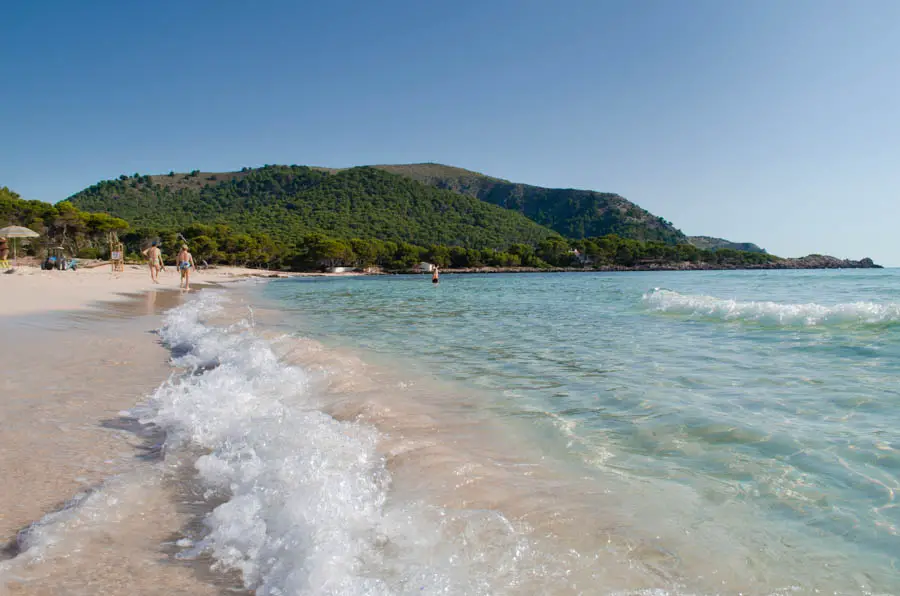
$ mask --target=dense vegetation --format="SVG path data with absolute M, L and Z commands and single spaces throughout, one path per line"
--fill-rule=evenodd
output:
M 421 261 L 433 262 L 445 267 L 465 268 L 478 267 L 573 267 L 637 266 L 650 263 L 690 262 L 740 266 L 769 262 L 775 258 L 768 255 L 725 250 L 705 251 L 690 245 L 669 245 L 659 242 L 642 242 L 613 235 L 570 241 L 555 235 L 546 236 L 536 243 L 513 242 L 498 248 L 440 244 L 418 245 L 405 241 L 383 240 L 376 238 L 334 238 L 315 231 L 286 241 L 263 232 L 244 232 L 222 223 L 214 224 L 192 223 L 182 227 L 162 228 L 143 226 L 131 228 L 125 220 L 102 213 L 82 212 L 67 201 L 54 205 L 38 201 L 25 201 L 7 188 L 0 188 L 0 225 L 23 225 L 41 233 L 42 237 L 30 241 L 30 253 L 39 254 L 48 246 L 64 245 L 70 253 L 85 257 L 107 257 L 106 235 L 108 231 L 117 231 L 132 259 L 153 240 L 160 241 L 167 261 L 171 262 L 178 245 L 187 241 L 198 263 L 243 265 L 279 269 L 309 270 L 341 265 L 359 267 L 377 266 L 389 270 L 408 270 Z
M 581 239 L 611 234 L 638 240 L 659 241 L 669 244 L 687 243 L 687 237 L 669 222 L 654 215 L 616 194 L 574 189 L 554 189 L 515 183 L 462 169 L 438 164 L 411 164 L 407 165 L 387 165 L 375 167 L 437 187 L 468 195 L 523 214 L 532 220 L 552 229 L 565 237 Z
M 228 173 L 200 173 L 125 176 L 93 186 L 68 199 L 75 206 L 89 210 L 102 210 L 128 220 L 135 228 L 122 238 L 133 255 L 155 237 L 170 254 L 181 241 L 188 241 L 198 261 L 278 268 L 306 269 L 340 265 L 404 270 L 423 260 L 453 267 L 640 266 L 650 264 L 685 262 L 740 266 L 770 262 L 768 256 L 753 256 L 718 245 L 706 250 L 691 245 L 683 234 L 669 224 L 614 194 L 530 187 L 435 163 L 401 166 L 380 166 L 335 170 L 294 166 L 271 166 Z M 519 211 L 568 234 L 570 241 L 512 211 Z
M 408 244 L 355 239 L 348 241 L 336 240 L 314 235 L 303 239 L 297 246 L 294 266 L 300 268 L 341 265 L 364 267 L 375 265 L 388 269 L 409 269 L 421 260 L 452 268 L 503 267 L 520 267 L 547 268 L 551 267 L 580 268 L 633 267 L 686 263 L 741 267 L 761 265 L 778 261 L 777 257 L 765 254 L 724 249 L 714 251 L 702 250 L 690 244 L 670 245 L 659 242 L 643 242 L 611 235 L 570 241 L 557 236 L 547 238 L 536 245 L 514 244 L 501 251 L 490 249 L 481 250 L 457 246 L 434 245 L 423 247 Z
M 225 225 L 243 234 L 265 234 L 274 241 L 289 245 L 314 232 L 342 239 L 360 238 L 425 245 L 435 244 L 458 245 L 479 249 L 501 249 L 513 243 L 534 244 L 556 234 L 523 216 L 467 196 L 429 186 L 407 178 L 371 168 L 355 168 L 334 173 L 300 166 L 269 166 L 220 177 L 215 174 L 203 176 L 198 172 L 154 177 L 137 175 L 99 183 L 71 197 L 69 201 L 78 208 L 106 212 L 125 219 L 135 226 L 146 228 L 180 230 L 192 224 Z
M 763 265 L 780 261 L 778 257 L 761 252 L 740 251 L 728 248 L 721 248 L 714 250 L 701 249 L 692 244 L 683 244 L 671 245 L 660 242 L 644 242 L 621 238 L 615 235 L 571 241 L 571 246 L 582 254 L 580 260 L 594 267 L 611 266 L 633 267 L 637 266 L 670 265 L 682 263 L 703 264 L 714 266 L 742 267 Z M 566 259 L 558 249 L 555 254 L 561 255 L 555 263 L 561 266 Z M 547 255 L 542 254 L 543 259 L 550 261 Z M 552 239 L 541 246 L 553 242 Z
M 333 266 L 380 267 L 386 270 L 409 270 L 422 260 L 453 268 L 501 267 L 570 267 L 587 268 L 669 266 L 681 263 L 734 267 L 758 266 L 780 261 L 771 255 L 727 249 L 703 250 L 693 245 L 646 242 L 609 235 L 572 240 L 542 231 L 537 242 L 510 242 L 499 247 L 440 243 L 420 245 L 401 240 L 352 237 L 337 238 L 316 231 L 284 239 L 261 231 L 248 232 L 225 223 L 130 227 L 125 220 L 103 213 L 90 213 L 79 210 L 70 201 L 53 205 L 39 201 L 26 201 L 7 188 L 0 188 L 0 225 L 24 225 L 43 235 L 29 242 L 29 253 L 40 254 L 46 247 L 62 245 L 72 254 L 87 258 L 108 257 L 107 232 L 117 231 L 130 257 L 136 259 L 152 240 L 160 241 L 167 262 L 171 262 L 179 244 L 188 243 L 198 263 L 239 265 L 277 269 L 310 270 Z M 165 187 L 144 176 L 136 176 L 97 186 L 104 190 L 128 188 L 136 191 L 143 185 L 157 187 L 156 192 L 166 197 Z M 283 177 L 259 177 L 260 171 L 247 171 L 227 181 L 229 188 L 239 187 L 245 180 L 254 190 L 254 185 L 274 184 Z M 177 222 L 194 212 L 190 203 L 185 205 L 173 201 L 165 206 L 177 216 L 168 222 Z M 181 180 L 176 194 L 189 192 L 198 173 Z M 126 192 L 129 200 L 146 199 L 141 193 Z M 306 180 L 330 174 L 314 171 Z M 209 208 L 209 204 L 201 202 L 196 211 Z M 208 192 L 209 188 L 200 187 L 192 192 Z M 348 180 L 359 181 L 355 174 Z M 275 175 L 277 169 L 267 169 Z
M 104 245 L 107 233 L 111 231 L 122 231 L 128 229 L 128 223 L 121 219 L 104 213 L 86 213 L 65 202 L 55 205 L 37 200 L 24 200 L 16 193 L 5 187 L 0 187 L 0 227 L 15 225 L 28 227 L 41 235 L 37 238 L 29 239 L 23 242 L 26 249 L 19 254 L 41 254 L 44 249 L 51 246 L 62 246 L 72 255 L 80 255 L 86 257 L 96 256 Z
M 304 236 L 289 244 L 279 243 L 267 235 L 239 233 L 224 225 L 191 224 L 181 234 L 137 229 L 123 236 L 129 251 L 134 252 L 146 244 L 149 237 L 161 240 L 167 261 L 173 257 L 176 246 L 187 241 L 198 263 L 243 265 L 278 269 L 313 270 L 335 266 L 349 266 L 359 268 L 380 267 L 386 270 L 408 270 L 423 261 L 454 268 L 503 267 L 528 267 L 539 268 L 562 267 L 599 268 L 614 266 L 628 267 L 687 263 L 742 267 L 770 263 L 779 260 L 769 255 L 723 249 L 715 251 L 702 250 L 692 245 L 668 245 L 657 242 L 642 242 L 611 235 L 574 241 L 569 241 L 557 236 L 546 239 L 535 245 L 515 243 L 502 250 L 442 245 L 419 246 L 405 242 L 384 241 L 377 239 L 338 239 L 315 233 Z
M 368 214 L 339 212 L 323 217 L 330 201 L 336 204 L 361 188 L 347 188 L 347 183 L 360 176 L 361 171 L 375 169 L 511 209 L 572 239 L 613 234 L 626 238 L 677 244 L 688 243 L 709 251 L 725 248 L 753 252 L 766 252 L 753 243 L 736 243 L 706 236 L 686 237 L 669 223 L 614 194 L 568 189 L 551 189 L 524 185 L 445 165 L 430 164 L 382 165 L 348 170 L 269 166 L 259 169 L 244 168 L 238 172 L 218 173 L 197 171 L 149 176 L 136 174 L 101 183 L 70 198 L 81 208 L 107 211 L 141 225 L 177 227 L 193 223 L 227 223 L 243 232 L 265 232 L 283 241 L 314 231 L 341 238 L 363 237 L 399 241 L 438 242 L 497 247 L 518 240 L 530 243 L 535 238 L 509 238 L 509 223 L 499 235 L 472 234 L 471 229 L 460 230 L 456 222 L 439 223 L 432 217 L 421 230 L 418 225 L 394 219 L 394 211 L 404 213 L 420 223 L 427 212 L 421 201 L 412 209 L 401 202 L 393 209 L 398 194 L 408 194 L 410 186 L 398 187 L 398 180 L 363 181 L 361 190 L 369 195 L 384 193 L 385 186 L 392 191 L 377 197 L 365 209 Z M 240 207 L 248 201 L 259 209 L 264 207 L 267 214 L 244 213 Z M 391 212 L 387 222 L 377 222 L 378 212 Z M 420 198 L 430 191 L 418 188 L 413 193 Z M 273 219 L 281 222 L 280 229 L 273 228 Z M 437 239 L 434 231 L 447 232 Z M 282 212 L 285 206 L 294 214 Z M 461 223 L 473 223 L 470 217 Z

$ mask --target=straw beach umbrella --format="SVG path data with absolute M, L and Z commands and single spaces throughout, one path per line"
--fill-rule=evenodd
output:
M 0 228 L 0 237 L 13 238 L 29 238 L 38 237 L 39 234 L 28 228 L 20 226 L 7 226 L 9 227 Z M 13 242 L 15 264 L 18 265 L 17 260 L 17 244 Z

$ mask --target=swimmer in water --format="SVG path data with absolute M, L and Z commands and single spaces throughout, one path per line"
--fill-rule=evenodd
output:
M 438 266 L 435 265 L 433 268 L 432 283 L 434 284 L 438 284 L 439 282 L 439 270 Z

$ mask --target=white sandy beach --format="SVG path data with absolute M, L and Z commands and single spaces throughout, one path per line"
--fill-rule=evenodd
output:
M 113 273 L 109 265 L 88 269 L 84 268 L 74 271 L 43 271 L 36 267 L 19 267 L 11 273 L 0 274 L 0 315 L 24 315 L 50 311 L 85 309 L 99 301 L 123 300 L 125 294 L 133 294 L 152 290 L 179 289 L 179 277 L 173 266 L 159 276 L 160 284 L 152 284 L 147 266 L 126 265 L 123 272 Z M 273 272 L 235 267 L 222 267 L 213 269 L 194 271 L 191 276 L 191 285 L 199 287 L 205 284 L 228 282 L 255 276 L 267 276 L 286 275 Z

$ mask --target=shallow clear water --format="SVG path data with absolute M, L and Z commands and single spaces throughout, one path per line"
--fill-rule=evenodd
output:
M 19 535 L 20 556 L 0 564 L 0 575 L 42 573 L 39 562 L 50 555 L 68 557 L 75 568 L 95 554 L 82 546 L 113 526 L 131 538 L 127 516 L 163 521 L 163 511 L 190 517 L 165 544 L 174 558 L 230 586 L 235 582 L 260 595 L 313 594 L 625 594 L 647 596 L 714 594 L 900 594 L 897 492 L 900 464 L 896 378 L 900 361 L 900 271 L 469 275 L 446 275 L 437 287 L 425 276 L 290 279 L 198 293 L 165 315 L 158 339 L 171 351 L 172 376 L 122 418 L 148 425 L 154 457 Z M 160 540 L 138 535 L 150 551 Z M 158 507 L 148 497 L 168 490 Z
M 329 350 L 351 351 L 366 362 L 397 371 L 402 377 L 445 384 L 474 403 L 480 417 L 498 422 L 513 439 L 545 455 L 541 465 L 558 468 L 603 493 L 649 502 L 640 508 L 622 507 L 621 515 L 649 532 L 664 525 L 683 538 L 665 546 L 676 562 L 690 557 L 683 550 L 696 549 L 714 570 L 717 556 L 736 556 L 745 591 L 768 594 L 779 590 L 900 593 L 900 515 L 894 495 L 900 487 L 900 385 L 900 271 L 805 271 L 594 274 L 444 275 L 438 287 L 422 276 L 290 279 L 252 288 L 252 294 L 280 313 L 269 321 L 272 328 L 321 341 Z M 663 589 L 692 588 L 697 569 L 675 569 L 679 579 Z M 618 513 L 604 508 L 603 514 L 614 521 Z M 715 534 L 716 544 L 701 543 Z

